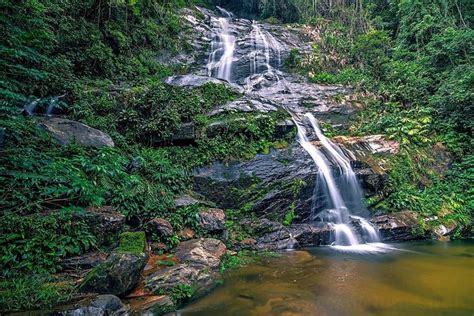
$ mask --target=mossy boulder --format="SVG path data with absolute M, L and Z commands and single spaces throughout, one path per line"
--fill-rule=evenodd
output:
M 109 257 L 106 262 L 91 270 L 86 276 L 81 284 L 80 288 L 82 292 L 88 292 L 104 294 L 113 294 L 122 297 L 129 293 L 138 283 L 141 273 L 147 261 L 147 255 L 144 253 L 122 253 L 114 252 Z
M 108 257 L 106 261 L 93 269 L 87 274 L 80 286 L 81 292 L 90 292 L 102 294 L 113 294 L 122 297 L 129 293 L 137 284 L 147 261 L 147 256 L 144 251 L 145 243 L 145 236 L 144 232 L 126 232 L 121 234 L 120 242 L 120 246 Z

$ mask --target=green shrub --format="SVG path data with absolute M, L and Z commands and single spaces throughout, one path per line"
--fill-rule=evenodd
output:
M 48 275 L 30 275 L 26 277 L 20 277 L 12 279 L 6 279 L 0 280 L 0 312 L 23 311 L 27 310 L 51 308 L 70 299 L 74 290 L 72 285 L 66 282 L 63 282 Z
M 96 240 L 89 228 L 84 222 L 72 218 L 72 214 L 70 210 L 63 209 L 46 214 L 35 214 L 27 216 L 18 215 L 14 213 L 3 213 L 0 219 L 0 266 L 2 266 L 2 275 L 9 277 L 22 273 L 49 273 L 59 271 L 61 259 L 68 256 L 78 255 L 94 247 Z

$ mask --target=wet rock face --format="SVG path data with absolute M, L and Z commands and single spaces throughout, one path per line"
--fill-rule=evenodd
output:
M 67 309 L 58 311 L 58 314 L 66 316 L 78 316 L 87 315 L 108 316 L 123 315 L 127 313 L 124 306 L 119 298 L 113 295 L 99 295 L 94 298 L 81 301 L 73 305 L 75 306 L 65 307 Z
M 324 200 L 324 196 L 318 196 L 315 189 L 318 170 L 311 158 L 297 143 L 288 148 L 280 150 L 273 150 L 267 155 L 259 154 L 254 159 L 246 161 L 233 161 L 225 163 L 216 162 L 210 165 L 194 170 L 194 182 L 193 189 L 220 208 L 231 208 L 238 209 L 250 203 L 252 209 L 257 215 L 281 220 L 293 204 L 297 212 L 297 222 L 310 222 L 312 209 L 317 213 L 322 205 L 318 202 Z M 376 192 L 384 186 L 387 178 L 384 169 L 369 157 L 374 153 L 383 153 L 392 154 L 397 152 L 398 143 L 385 140 L 379 135 L 362 138 L 337 139 L 338 143 L 352 162 L 353 167 L 362 187 L 369 193 Z M 333 170 L 337 181 L 338 168 Z M 303 186 L 297 183 L 303 181 Z M 294 190 L 297 185 L 298 190 Z
M 297 145 L 284 150 L 273 150 L 267 155 L 257 155 L 253 160 L 240 162 L 230 162 L 226 164 L 218 162 L 194 171 L 194 190 L 216 204 L 220 208 L 241 208 L 244 204 L 252 202 L 252 209 L 259 215 L 272 214 L 277 217 L 283 217 L 290 205 L 294 202 L 303 220 L 309 216 L 310 211 L 316 172 L 316 168 L 307 153 Z M 305 181 L 306 185 L 295 199 L 291 187 L 294 182 L 301 179 Z
M 80 288 L 82 292 L 90 292 L 104 294 L 111 294 L 119 296 L 123 296 L 130 292 L 138 283 L 141 273 L 147 261 L 147 255 L 144 253 L 112 253 L 106 261 L 89 272 L 84 279 Z
M 175 256 L 182 262 L 197 265 L 203 265 L 212 269 L 214 269 L 218 267 L 221 261 L 222 256 L 226 253 L 226 246 L 219 240 L 211 238 L 202 238 L 200 239 L 194 239 L 180 243 L 176 250 Z
M 269 220 L 265 218 L 253 220 L 244 220 L 243 225 L 251 230 L 253 235 L 259 237 L 255 240 L 251 239 L 236 245 L 236 249 L 282 250 L 285 249 L 293 249 L 305 247 L 311 247 L 323 245 L 330 245 L 334 240 L 334 230 L 327 225 L 322 225 L 316 226 L 312 224 L 293 224 L 289 226 L 285 226 L 280 223 Z
M 378 228 L 382 241 L 393 241 L 391 242 L 405 241 L 423 238 L 425 233 L 419 229 L 418 216 L 416 212 L 405 211 L 401 212 L 373 217 L 370 221 Z
M 84 146 L 99 148 L 102 147 L 114 147 L 114 143 L 111 137 L 107 134 L 84 124 L 66 119 L 55 117 L 45 118 L 38 119 L 39 121 L 38 126 L 46 131 L 62 145 L 66 145 L 74 142 Z

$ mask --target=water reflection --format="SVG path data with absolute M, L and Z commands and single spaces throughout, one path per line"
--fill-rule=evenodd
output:
M 196 315 L 439 315 L 473 315 L 474 311 L 474 280 L 472 269 L 474 262 L 474 242 L 423 242 L 396 246 L 410 251 L 394 251 L 389 253 L 364 255 L 358 254 L 337 252 L 330 248 L 321 248 L 304 251 L 285 252 L 278 258 L 265 258 L 262 262 L 227 274 L 223 285 L 207 296 L 195 302 L 180 312 L 183 316 Z

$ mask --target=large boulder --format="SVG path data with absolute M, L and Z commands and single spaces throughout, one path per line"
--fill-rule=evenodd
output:
M 112 246 L 117 243 L 118 237 L 124 226 L 126 218 L 112 207 L 102 207 L 98 208 L 90 207 L 85 210 L 74 213 L 73 218 L 75 219 L 84 221 L 88 227 L 89 227 L 96 238 L 97 246 Z
M 334 240 L 334 230 L 329 225 L 299 224 L 293 224 L 289 226 L 285 226 L 280 223 L 264 218 L 259 219 L 245 219 L 240 223 L 249 234 L 256 237 L 256 240 L 250 239 L 236 243 L 235 250 L 246 249 L 277 250 L 319 246 L 322 245 L 330 245 Z
M 84 146 L 99 148 L 104 146 L 109 147 L 113 147 L 114 143 L 112 139 L 108 134 L 88 126 L 82 123 L 58 117 L 51 117 L 47 118 L 40 118 L 39 121 L 38 126 L 46 131 L 62 145 L 66 145 L 72 143 L 77 143 Z
M 400 212 L 377 216 L 370 219 L 370 220 L 378 230 L 383 241 L 395 242 L 413 240 L 422 238 L 425 236 L 425 232 L 420 227 L 418 214 L 410 211 Z
M 218 267 L 221 261 L 222 256 L 226 253 L 226 246 L 220 241 L 216 239 L 212 238 L 201 238 L 199 239 L 194 239 L 190 240 L 180 243 L 177 248 L 175 256 L 182 262 L 198 265 L 203 265 L 208 267 L 214 269 Z
M 159 239 L 164 239 L 169 237 L 173 235 L 173 228 L 170 222 L 162 218 L 156 218 L 151 220 L 145 224 L 145 230 L 148 236 L 155 237 Z
M 203 210 L 198 213 L 199 219 L 199 226 L 201 230 L 207 233 L 221 233 L 225 228 L 225 215 L 224 211 L 220 209 L 211 208 Z
M 246 161 L 217 162 L 194 171 L 194 190 L 215 204 L 219 208 L 225 209 L 229 208 L 236 209 L 241 208 L 246 204 L 251 206 L 252 210 L 260 216 L 271 215 L 278 218 L 283 218 L 293 202 L 302 220 L 307 219 L 310 215 L 317 169 L 310 157 L 300 146 L 296 145 L 282 150 L 271 150 L 268 155 L 258 154 L 254 159 Z M 295 183 L 302 180 L 307 184 L 301 188 L 296 197 L 293 188 Z
M 108 316 L 125 315 L 126 311 L 125 307 L 119 298 L 113 295 L 99 295 L 91 299 L 86 299 L 79 302 L 71 306 L 65 306 L 59 310 L 58 309 L 58 314 L 66 316 Z
M 86 276 L 82 282 L 80 288 L 82 292 L 90 292 L 104 294 L 111 294 L 119 296 L 123 296 L 129 293 L 137 284 L 147 261 L 147 255 L 144 253 L 127 253 L 113 252 L 106 261 L 90 271 Z
M 295 243 L 294 246 L 295 248 L 308 247 L 320 246 L 325 245 L 329 245 L 333 243 L 335 239 L 335 233 L 333 228 L 328 225 L 320 225 L 316 226 L 311 224 L 297 224 L 289 226 L 289 229 L 292 237 Z
M 175 288 L 179 286 L 185 285 L 193 288 L 195 292 L 194 295 L 198 296 L 210 290 L 219 276 L 219 274 L 211 270 L 206 266 L 193 264 L 185 263 L 163 269 L 147 277 L 145 281 L 145 286 L 146 290 L 152 293 L 157 294 L 167 293 Z

